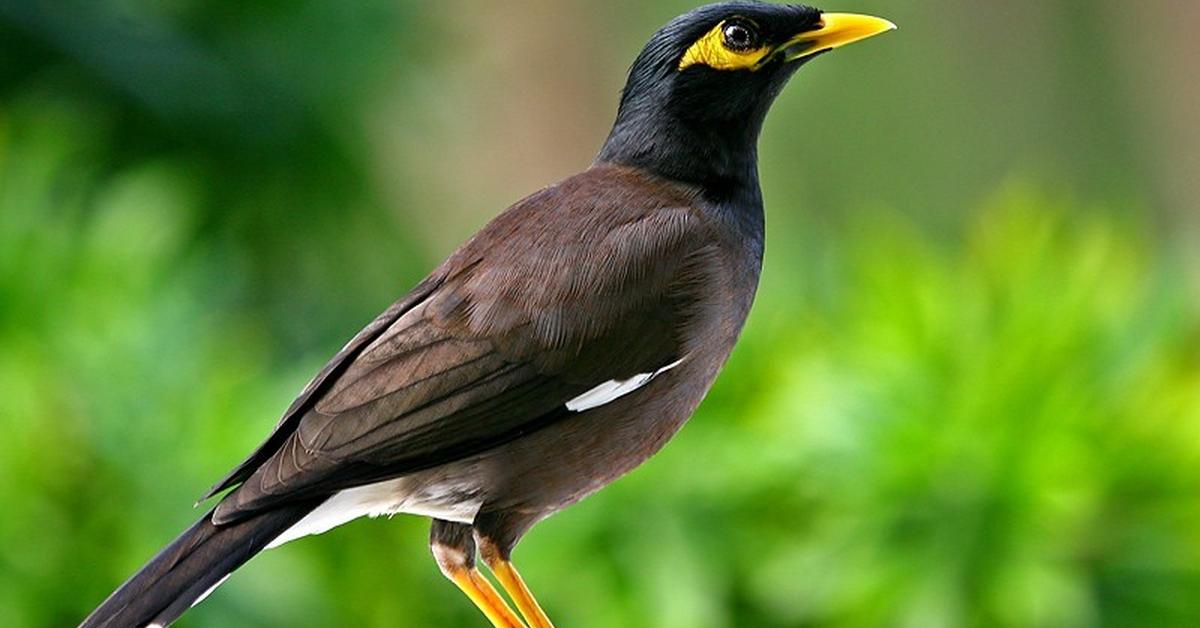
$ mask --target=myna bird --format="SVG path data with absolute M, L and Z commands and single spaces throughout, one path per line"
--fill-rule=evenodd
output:
M 363 517 L 407 512 L 432 518 L 431 547 L 439 569 L 498 627 L 552 626 L 509 558 L 515 545 L 534 524 L 629 472 L 660 449 L 696 410 L 732 350 L 754 298 L 763 256 L 764 222 L 755 146 L 768 108 L 795 70 L 819 54 L 894 28 L 887 20 L 796 6 L 735 2 L 700 7 L 670 22 L 653 36 L 631 68 L 614 127 L 592 166 L 517 203 L 487 225 L 412 290 L 356 335 L 309 383 L 262 445 L 208 492 L 207 498 L 228 491 L 215 507 L 135 574 L 82 623 L 88 627 L 166 626 L 261 550 Z M 475 566 L 476 549 L 519 615 Z

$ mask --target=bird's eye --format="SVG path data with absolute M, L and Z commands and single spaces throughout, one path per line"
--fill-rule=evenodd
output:
M 743 52 L 751 50 L 757 47 L 758 35 L 750 25 L 740 22 L 732 22 L 726 25 L 723 30 L 723 36 L 726 47 L 731 50 L 737 52 Z

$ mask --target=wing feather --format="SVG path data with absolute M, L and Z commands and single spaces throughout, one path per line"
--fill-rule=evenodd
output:
M 528 199 L 500 216 L 437 270 L 429 281 L 436 286 L 365 329 L 302 395 L 260 452 L 273 448 L 265 458 L 259 453 L 232 475 L 243 482 L 217 508 L 215 521 L 230 521 L 273 505 L 399 476 L 471 456 L 568 415 L 565 403 L 603 382 L 649 372 L 684 356 L 676 333 L 690 306 L 679 282 L 688 282 L 689 261 L 712 240 L 706 224 L 690 209 L 686 195 L 638 192 L 636 179 L 614 189 L 625 191 L 614 199 L 610 179 L 597 189 L 572 180 Z

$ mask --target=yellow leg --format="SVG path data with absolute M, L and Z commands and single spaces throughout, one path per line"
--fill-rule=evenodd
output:
M 485 577 L 476 569 L 472 567 L 459 567 L 451 570 L 447 575 L 454 584 L 459 587 L 496 628 L 526 628 L 524 624 Z
M 486 562 L 501 586 L 513 601 L 528 624 L 532 628 L 554 628 L 552 623 L 535 598 L 523 579 L 509 560 L 493 558 Z M 490 556 L 485 552 L 485 560 Z

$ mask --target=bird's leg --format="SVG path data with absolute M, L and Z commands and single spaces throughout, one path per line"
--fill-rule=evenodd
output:
M 486 537 L 480 536 L 479 543 L 481 556 L 501 586 L 515 604 L 530 628 L 554 628 L 552 623 L 510 560 L 510 550 L 503 548 Z
M 472 529 L 467 525 L 438 520 L 434 520 L 431 528 L 430 541 L 431 550 L 442 573 L 464 592 L 468 597 L 496 628 L 525 628 L 525 625 L 486 578 L 475 567 L 475 546 Z

